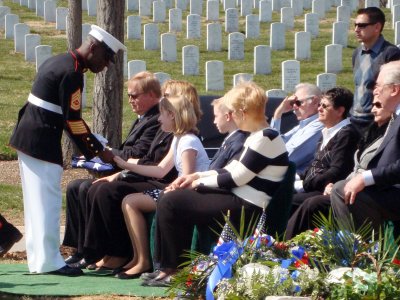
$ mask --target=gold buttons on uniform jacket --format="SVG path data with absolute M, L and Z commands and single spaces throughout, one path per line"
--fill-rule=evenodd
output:
M 97 150 L 95 151 L 96 155 L 99 151 Z
M 89 145 L 92 147 L 95 145 L 91 144 Z
M 90 137 L 85 138 L 88 140 L 86 141 L 90 141 Z

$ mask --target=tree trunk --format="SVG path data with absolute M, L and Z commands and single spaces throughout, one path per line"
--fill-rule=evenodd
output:
M 82 41 L 82 0 L 69 0 L 69 10 L 67 22 L 68 26 L 67 30 L 68 46 L 69 51 L 77 48 L 81 45 Z M 62 146 L 63 156 L 63 164 L 64 168 L 69 168 L 71 165 L 71 161 L 72 155 L 75 155 L 79 153 L 78 149 L 65 132 L 64 131 L 63 138 Z
M 110 63 L 108 67 L 103 71 L 95 75 L 93 106 L 93 124 L 94 132 L 101 134 L 107 138 L 110 146 L 117 147 L 121 144 L 122 128 L 123 79 L 123 52 L 119 51 L 115 64 Z M 125 1 L 99 0 L 97 3 L 97 24 L 118 39 L 123 42 L 124 36 L 124 15 Z

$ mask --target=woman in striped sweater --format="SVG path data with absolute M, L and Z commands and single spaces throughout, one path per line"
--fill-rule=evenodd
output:
M 238 223 L 242 207 L 246 209 L 246 215 L 250 216 L 252 212 L 259 213 L 265 208 L 284 177 L 289 161 L 285 145 L 278 132 L 268 126 L 264 113 L 267 99 L 263 90 L 254 83 L 243 83 L 238 85 L 225 94 L 223 101 L 237 126 L 242 130 L 251 132 L 244 145 L 240 157 L 231 161 L 227 166 L 222 169 L 196 173 L 180 177 L 167 187 L 157 204 L 156 240 L 155 259 L 160 264 L 160 270 L 146 275 L 144 285 L 161 286 L 168 284 L 171 276 L 176 272 L 177 268 L 182 261 L 180 257 L 184 250 L 190 248 L 193 229 L 194 225 L 204 225 L 216 227 L 216 220 L 223 223 L 223 214 L 230 210 L 231 220 L 234 224 Z

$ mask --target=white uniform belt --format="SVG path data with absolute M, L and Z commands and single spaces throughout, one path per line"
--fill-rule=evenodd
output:
M 55 113 L 63 115 L 62 114 L 62 110 L 61 106 L 57 105 L 41 99 L 37 97 L 30 93 L 28 99 L 28 101 L 36 106 L 40 107 L 47 110 L 51 111 Z

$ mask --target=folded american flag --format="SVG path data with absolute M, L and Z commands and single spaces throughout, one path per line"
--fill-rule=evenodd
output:
M 73 168 L 82 168 L 95 171 L 98 172 L 103 172 L 110 171 L 114 170 L 114 166 L 112 164 L 108 163 L 104 163 L 100 158 L 96 157 L 90 160 L 86 160 L 85 158 L 78 156 L 74 156 L 73 155 L 71 164 Z

